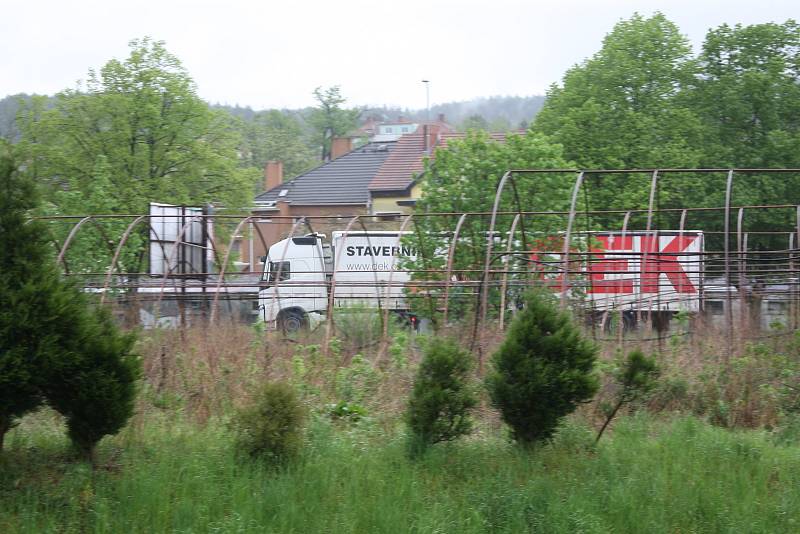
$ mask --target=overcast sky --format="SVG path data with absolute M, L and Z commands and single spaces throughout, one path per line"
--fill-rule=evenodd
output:
M 708 29 L 722 24 L 780 22 L 800 15 L 798 0 L 675 0 L 671 1 L 595 0 L 526 1 L 522 0 L 334 0 L 322 1 L 300 0 L 139 0 L 122 2 L 115 0 L 0 0 L 0 97 L 18 92 L 52 94 L 85 79 L 88 68 L 98 68 L 110 59 L 127 57 L 129 40 L 146 36 L 165 41 L 168 49 L 181 60 L 197 84 L 200 97 L 212 103 L 238 104 L 259 109 L 312 105 L 311 91 L 318 86 L 340 85 L 349 105 L 396 105 L 412 108 L 426 107 L 424 79 L 430 80 L 430 104 L 495 95 L 542 95 L 551 83 L 559 81 L 566 69 L 595 53 L 614 24 L 637 11 L 648 16 L 658 9 L 679 26 L 697 49 Z

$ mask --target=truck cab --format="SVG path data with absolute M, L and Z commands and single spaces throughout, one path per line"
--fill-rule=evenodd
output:
M 384 306 L 396 311 L 404 311 L 407 306 L 402 288 L 409 279 L 409 273 L 401 269 L 398 260 L 405 258 L 414 259 L 417 250 L 400 242 L 404 232 L 333 232 L 330 244 L 326 243 L 326 236 L 318 234 L 287 238 L 272 245 L 265 259 L 259 298 L 260 315 L 270 328 L 278 328 L 286 332 L 294 332 L 322 319 L 328 308 L 330 287 L 334 287 L 334 306 L 343 307 L 356 305 L 376 308 Z
M 279 328 L 285 331 L 295 331 L 308 326 L 309 314 L 327 306 L 327 288 L 330 259 L 330 247 L 323 244 L 323 236 L 310 235 L 308 236 L 287 238 L 274 244 L 265 258 L 259 300 L 262 318 L 271 328 Z

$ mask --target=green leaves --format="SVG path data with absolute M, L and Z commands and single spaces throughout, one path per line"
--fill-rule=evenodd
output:
M 48 232 L 41 222 L 28 219 L 28 213 L 36 201 L 28 196 L 33 190 L 31 179 L 18 174 L 11 160 L 4 153 L 0 157 L 0 302 L 0 443 L 11 422 L 45 401 L 67 418 L 70 436 L 83 453 L 90 454 L 95 444 L 102 436 L 118 431 L 132 414 L 136 380 L 139 373 L 139 362 L 133 351 L 134 336 L 122 333 L 105 310 L 93 307 L 88 296 L 61 279 L 47 242 Z
M 743 167 L 760 167 L 799 166 L 800 156 L 796 150 L 800 130 L 800 27 L 796 22 L 790 20 L 782 24 L 771 23 L 748 26 L 722 26 L 708 32 L 700 57 L 700 65 L 704 75 L 697 80 L 691 96 L 699 115 L 709 125 L 715 150 L 707 154 L 708 164 Z
M 131 41 L 131 55 L 123 61 L 111 60 L 97 72 L 90 71 L 85 87 L 60 92 L 53 109 L 31 108 L 22 122 L 23 140 L 27 158 L 33 163 L 29 172 L 38 180 L 49 186 L 49 198 L 63 211 L 79 208 L 78 213 L 86 213 L 89 208 L 111 209 L 118 213 L 145 213 L 150 201 L 200 205 L 210 202 L 222 203 L 227 207 L 241 207 L 249 202 L 253 189 L 252 177 L 238 168 L 237 148 L 241 141 L 229 114 L 212 110 L 197 96 L 195 85 L 178 59 L 166 50 L 163 43 L 146 39 Z M 102 192 L 91 189 L 101 162 L 109 182 Z M 78 192 L 85 198 L 66 199 L 58 193 L 63 191 Z
M 522 445 L 528 446 L 551 437 L 562 417 L 574 411 L 578 404 L 591 399 L 599 386 L 593 372 L 597 349 L 584 338 L 565 312 L 559 311 L 544 294 L 535 293 L 528 296 L 525 308 L 517 314 L 503 343 L 492 358 L 492 367 L 485 380 L 493 405 L 500 410 L 503 420 L 511 427 L 514 438 Z
M 346 109 L 342 107 L 346 100 L 342 95 L 339 86 L 332 86 L 326 89 L 318 87 L 312 92 L 318 103 L 317 107 L 313 108 L 308 116 L 308 122 L 316 131 L 316 140 L 318 145 L 323 147 L 323 151 L 329 151 L 331 138 L 345 135 L 351 132 L 357 127 L 360 111 L 356 109 Z
M 406 411 L 406 419 L 412 435 L 410 443 L 410 452 L 413 457 L 422 452 L 429 446 L 439 442 L 450 441 L 469 433 L 473 427 L 469 412 L 477 405 L 477 395 L 470 381 L 472 366 L 471 355 L 462 349 L 453 341 L 445 339 L 435 338 L 429 342 L 417 373 Z
M 586 168 L 694 167 L 699 162 L 696 142 L 701 133 L 699 122 L 680 100 L 681 89 L 694 77 L 696 69 L 688 42 L 675 25 L 659 13 L 648 19 L 637 14 L 628 20 L 619 22 L 604 40 L 601 50 L 588 60 L 566 72 L 562 85 L 551 88 L 545 105 L 534 123 L 534 130 L 551 135 L 564 145 L 566 156 Z
M 283 111 L 270 110 L 256 114 L 252 121 L 241 124 L 244 131 L 245 151 L 245 159 L 244 164 L 262 170 L 267 161 L 274 160 L 282 161 L 284 165 L 284 177 L 289 178 L 298 175 L 312 167 L 316 162 L 315 155 L 305 141 L 305 133 L 299 121 L 295 116 Z
M 543 168 L 547 169 L 570 167 L 562 154 L 562 147 L 541 134 L 508 135 L 504 142 L 493 140 L 484 132 L 472 131 L 463 139 L 449 141 L 446 149 L 437 149 L 434 160 L 428 160 L 421 180 L 423 193 L 414 211 L 420 215 L 413 220 L 418 231 L 407 241 L 421 250 L 418 259 L 405 267 L 411 270 L 419 270 L 412 276 L 416 280 L 440 280 L 445 266 L 446 253 L 449 249 L 460 213 L 491 212 L 499 182 L 509 169 Z M 567 209 L 574 175 L 516 174 L 501 197 L 500 211 L 557 211 Z M 485 257 L 489 217 L 484 215 L 469 215 L 464 221 L 456 247 L 453 268 L 460 279 L 480 279 Z M 561 218 L 554 216 L 525 221 L 526 230 L 548 231 L 560 226 Z M 410 299 L 423 315 L 430 317 L 432 309 L 436 308 L 429 299 Z M 497 219 L 496 230 L 505 234 L 511 227 L 513 216 L 504 214 Z M 425 213 L 449 213 L 457 214 L 453 217 L 426 217 Z M 431 289 L 427 294 L 435 300 L 441 293 Z

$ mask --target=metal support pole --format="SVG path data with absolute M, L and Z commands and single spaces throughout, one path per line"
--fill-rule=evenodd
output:
M 562 253 L 563 271 L 561 286 L 561 296 L 560 303 L 562 308 L 566 307 L 567 300 L 567 296 L 569 269 L 569 262 L 571 234 L 574 222 L 576 210 L 577 198 L 584 179 L 584 172 L 583 170 L 577 175 L 573 190 L 570 208 Z

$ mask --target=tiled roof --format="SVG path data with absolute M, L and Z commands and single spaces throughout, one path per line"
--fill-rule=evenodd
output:
M 425 151 L 423 132 L 404 135 L 398 140 L 394 149 L 369 185 L 369 191 L 399 191 L 407 189 L 424 169 L 423 160 L 426 155 L 433 157 L 434 151 Z M 446 148 L 448 141 L 455 139 L 462 139 L 466 137 L 466 133 L 460 132 L 443 132 L 433 138 L 438 139 L 435 148 Z M 490 138 L 501 143 L 505 141 L 506 133 L 491 133 Z M 422 132 L 419 128 L 416 132 Z
M 407 187 L 423 169 L 424 143 L 424 135 L 421 133 L 405 134 L 397 140 L 395 148 L 386 160 L 369 185 L 369 191 L 384 190 L 401 190 Z
M 397 143 L 389 142 L 386 143 L 370 143 L 263 193 L 256 196 L 256 202 L 273 202 L 279 200 L 291 201 L 292 205 L 340 205 L 367 204 L 369 199 L 368 185 L 386 160 L 393 152 Z M 286 193 L 282 197 L 280 193 L 285 189 Z

